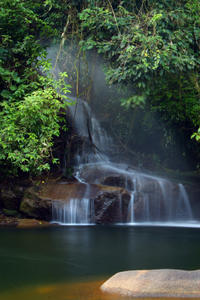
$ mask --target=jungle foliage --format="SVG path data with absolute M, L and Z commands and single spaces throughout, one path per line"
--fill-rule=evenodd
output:
M 49 72 L 50 67 L 46 57 L 46 53 L 42 44 L 43 39 L 51 38 L 55 35 L 55 31 L 44 19 L 44 13 L 47 4 L 45 1 L 42 8 L 38 7 L 39 1 L 0 0 L 0 30 L 1 34 L 0 45 L 0 82 L 1 86 L 0 99 L 0 157 L 1 173 L 18 175 L 20 171 L 32 174 L 38 174 L 45 170 L 49 170 L 52 163 L 58 163 L 57 159 L 52 156 L 53 141 L 55 136 L 59 136 L 62 119 L 62 112 L 66 106 L 65 96 L 61 95 L 69 92 L 68 87 L 65 83 L 66 73 L 62 74 L 59 80 L 55 81 Z
M 165 121 L 182 126 L 185 122 L 190 124 L 194 130 L 200 126 L 200 107 L 199 103 L 200 99 L 199 71 L 200 63 L 200 3 L 198 0 L 158 1 L 151 0 L 145 1 L 125 1 L 112 1 L 96 2 L 96 6 L 91 6 L 83 10 L 80 15 L 81 27 L 83 38 L 81 42 L 83 49 L 89 50 L 94 48 L 108 60 L 107 79 L 110 84 L 117 83 L 134 86 L 135 94 L 128 99 L 124 100 L 122 104 L 128 108 L 139 106 L 144 106 L 146 102 L 150 103 L 152 110 L 159 111 Z M 198 141 L 199 137 L 198 130 L 194 135 Z
M 159 1 L 151 0 L 119 1 L 109 0 L 103 1 L 99 0 L 71 1 L 66 1 L 64 6 L 62 0 L 55 2 L 69 9 L 64 29 L 61 29 L 63 41 L 68 47 L 71 41 L 80 44 L 76 53 L 79 60 L 86 55 L 92 61 L 95 52 L 105 59 L 106 65 L 105 69 L 107 81 L 110 86 L 119 86 L 124 89 L 133 91 L 129 96 L 121 99 L 122 109 L 133 114 L 135 128 L 137 118 L 143 118 L 142 128 L 139 135 L 142 136 L 142 130 L 146 127 L 152 137 L 154 136 L 151 131 L 155 131 L 155 126 L 149 112 L 158 120 L 157 140 L 160 140 L 159 152 L 165 152 L 166 156 L 171 156 L 171 166 L 173 166 L 173 157 L 178 140 L 185 145 L 180 152 L 183 157 L 194 157 L 194 165 L 199 168 L 200 151 L 196 141 L 200 141 L 200 84 L 199 80 L 200 62 L 200 2 L 196 0 L 163 0 Z M 122 115 L 118 114 L 119 122 L 121 126 L 117 135 L 122 137 L 122 143 L 128 138 L 127 133 L 131 131 Z M 77 74 L 72 81 L 81 80 Z M 63 11 L 58 9 L 57 13 L 62 15 Z M 73 70 L 75 74 L 77 71 L 77 64 Z M 80 84 L 82 88 L 87 88 L 85 84 Z M 114 109 L 107 104 L 109 111 Z M 142 116 L 141 110 L 145 111 Z M 132 147 L 136 146 L 133 142 Z
M 122 109 L 134 114 L 146 108 L 158 117 L 165 127 L 163 131 L 163 144 L 168 145 L 176 135 L 171 134 L 174 129 L 188 147 L 188 153 L 195 157 L 196 168 L 200 159 L 200 151 L 196 144 L 200 139 L 200 50 L 200 0 L 133 0 L 44 0 L 0 0 L 1 9 L 0 14 L 0 76 L 1 80 L 0 119 L 1 134 L 0 141 L 0 164 L 9 168 L 12 172 L 21 170 L 27 172 L 37 173 L 49 168 L 51 161 L 56 161 L 51 156 L 54 136 L 59 135 L 60 125 L 60 118 L 59 113 L 63 106 L 62 97 L 56 88 L 50 76 L 44 77 L 41 71 L 45 64 L 46 56 L 45 47 L 57 38 L 60 44 L 60 50 L 64 45 L 71 46 L 72 51 L 76 58 L 73 62 L 68 76 L 78 97 L 80 93 L 87 95 L 91 92 L 92 76 L 88 76 L 91 70 L 87 65 L 87 57 L 93 58 L 96 52 L 106 60 L 106 76 L 109 86 L 116 85 L 132 91 L 128 98 L 121 99 Z M 119 115 L 121 126 L 120 131 L 124 137 L 129 130 L 125 119 Z M 144 122 L 148 128 L 152 127 L 152 119 L 147 113 L 144 117 Z M 85 64 L 84 77 L 80 78 L 81 59 Z M 68 90 L 63 81 L 60 86 Z
M 173 156 L 179 140 L 186 146 L 180 146 L 180 153 L 183 157 L 194 158 L 193 166 L 200 167 L 199 161 L 200 157 L 199 147 L 196 142 L 200 140 L 200 85 L 199 81 L 200 53 L 200 4 L 198 0 L 180 0 L 176 1 L 168 0 L 157 1 L 153 0 L 143 0 L 131 1 L 127 0 L 119 1 L 108 0 L 104 1 L 83 1 L 82 7 L 76 6 L 77 13 L 75 34 L 79 41 L 80 48 L 83 52 L 90 53 L 90 57 L 95 52 L 104 57 L 106 64 L 106 73 L 107 81 L 110 86 L 116 85 L 133 92 L 129 96 L 121 99 L 122 110 L 132 111 L 135 127 L 138 116 L 143 118 L 142 129 L 138 129 L 141 137 L 145 125 L 148 131 L 155 130 L 152 118 L 148 112 L 152 113 L 158 121 L 158 131 L 157 140 L 160 140 L 159 152 L 165 152 L 165 156 L 171 156 L 171 164 L 173 168 Z M 121 129 L 127 127 L 126 120 L 119 116 L 121 124 L 119 130 L 125 138 L 129 138 L 126 133 L 131 131 L 129 127 L 125 132 Z M 65 33 L 66 39 L 70 39 L 73 32 L 70 27 Z M 139 111 L 144 110 L 143 117 Z M 133 147 L 137 146 L 132 142 Z M 124 143 L 124 137 L 121 142 Z

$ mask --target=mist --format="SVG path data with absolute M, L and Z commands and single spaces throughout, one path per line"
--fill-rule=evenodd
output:
M 71 86 L 71 96 L 76 99 L 80 98 L 86 101 L 103 128 L 113 139 L 114 148 L 113 159 L 120 163 L 127 163 L 136 168 L 143 170 L 147 170 L 159 173 L 163 173 L 169 169 L 176 171 L 187 171 L 193 169 L 194 163 L 190 157 L 190 147 L 187 147 L 185 139 L 180 134 L 179 129 L 170 127 L 161 120 L 161 116 L 157 113 L 153 112 L 147 100 L 147 102 L 144 108 L 138 107 L 127 109 L 121 105 L 121 100 L 128 98 L 135 94 L 134 85 L 130 86 L 108 85 L 106 81 L 106 63 L 94 50 L 87 53 L 81 53 L 78 45 L 70 43 L 62 47 L 58 44 L 48 48 L 48 57 L 52 62 L 54 76 L 57 76 L 59 72 L 67 72 L 68 76 L 68 82 Z

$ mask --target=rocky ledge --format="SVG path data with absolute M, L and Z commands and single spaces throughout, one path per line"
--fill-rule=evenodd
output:
M 38 187 L 32 187 L 26 190 L 26 191 L 20 205 L 20 212 L 29 217 L 38 219 L 42 219 L 48 221 L 52 220 L 52 203 L 57 201 L 63 203 L 63 204 L 68 202 L 72 199 L 77 199 L 80 201 L 84 198 L 86 194 L 89 199 L 93 201 L 94 205 L 94 211 L 93 222 L 97 224 L 103 224 L 119 222 L 121 220 L 126 219 L 127 211 L 130 199 L 130 195 L 124 188 L 118 187 L 107 186 L 96 184 L 70 183 L 59 182 L 61 183 L 49 183 L 42 185 Z M 121 216 L 119 209 L 121 201 L 123 202 L 123 210 L 121 210 Z
M 41 182 L 38 184 L 31 184 L 33 185 L 18 187 L 20 186 L 6 187 L 7 186 L 0 187 L 0 211 L 4 217 L 0 222 L 4 226 L 17 224 L 22 222 L 21 219 L 33 219 L 46 221 L 48 222 L 52 220 L 52 207 L 55 202 L 64 205 L 70 201 L 70 199 L 76 199 L 80 201 L 85 197 L 91 200 L 94 205 L 94 215 L 92 221 L 97 224 L 106 224 L 126 221 L 128 207 L 130 200 L 130 193 L 122 187 L 110 186 L 98 184 L 85 184 L 77 182 L 72 183 L 60 181 L 59 182 L 53 181 Z M 123 207 L 119 210 L 122 205 L 123 202 Z
M 10 227 L 25 228 L 42 227 L 47 227 L 52 226 L 52 224 L 46 221 L 40 220 L 23 218 L 11 217 L 6 216 L 2 214 L 0 214 L 0 227 Z
M 200 299 L 200 270 L 193 271 L 189 271 L 166 269 L 160 270 L 150 270 L 128 271 L 118 273 L 113 276 L 109 279 L 101 286 L 101 290 L 105 292 L 121 295 L 128 296 L 135 298 L 154 298 L 158 299 L 163 298 L 196 298 Z

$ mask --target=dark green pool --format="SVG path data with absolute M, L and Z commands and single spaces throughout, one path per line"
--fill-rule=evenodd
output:
M 92 226 L 88 227 L 61 227 L 38 229 L 0 229 L 0 292 L 11 291 L 17 288 L 42 284 L 52 284 L 60 282 L 67 282 L 71 281 L 84 280 L 88 278 L 105 278 L 119 271 L 133 269 L 179 268 L 180 269 L 196 269 L 200 268 L 200 229 L 185 228 L 139 227 L 124 227 L 116 226 L 110 227 L 98 226 Z

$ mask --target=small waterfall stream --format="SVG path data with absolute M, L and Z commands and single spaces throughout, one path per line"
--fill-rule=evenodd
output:
M 68 201 L 66 203 L 62 201 L 54 201 L 53 204 L 52 208 L 53 214 L 53 221 L 57 223 L 69 225 L 87 225 L 91 223 L 91 219 L 93 214 L 94 214 L 94 209 L 93 202 L 89 199 L 90 193 L 90 187 L 87 183 L 86 185 L 86 189 L 83 198 L 72 198 Z
M 53 221 L 58 223 L 71 225 L 82 224 L 86 225 L 90 223 L 90 218 L 89 214 L 90 210 L 90 199 L 86 198 L 82 198 L 84 199 L 70 199 L 69 203 L 64 203 L 64 204 L 60 201 L 55 201 L 53 204 Z
M 53 206 L 53 221 L 72 225 L 77 224 L 89 224 L 93 223 L 94 215 L 95 214 L 94 203 L 91 199 L 90 192 L 90 184 L 102 184 L 109 185 L 108 181 L 117 180 L 118 184 L 115 184 L 127 190 L 130 194 L 130 199 L 125 219 L 123 216 L 124 208 L 124 204 L 121 199 L 118 206 L 119 212 L 119 223 L 131 224 L 165 222 L 180 222 L 193 221 L 192 211 L 189 199 L 186 190 L 182 184 L 173 183 L 167 179 L 136 171 L 126 164 L 119 164 L 113 161 L 112 158 L 115 151 L 115 146 L 112 140 L 101 127 L 97 119 L 94 117 L 88 104 L 82 100 L 78 99 L 76 106 L 71 108 L 71 113 L 74 117 L 76 130 L 82 141 L 82 143 L 76 154 L 75 176 L 78 181 L 87 185 L 86 191 L 81 199 L 71 199 L 66 203 L 62 203 L 56 200 Z
M 129 214 L 127 220 L 128 223 L 133 223 L 135 222 L 134 209 L 134 204 L 135 196 L 133 191 L 131 194 L 131 196 L 128 209 Z

